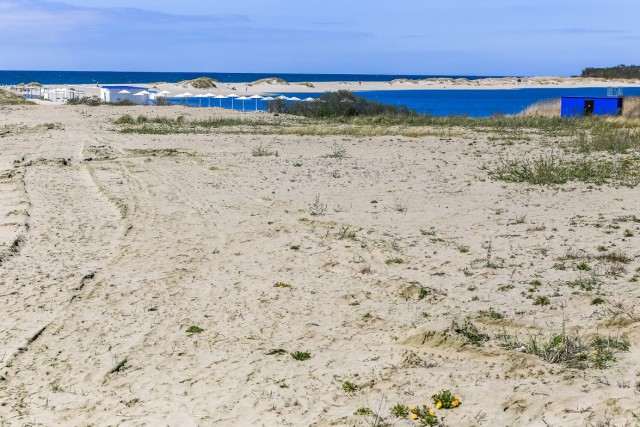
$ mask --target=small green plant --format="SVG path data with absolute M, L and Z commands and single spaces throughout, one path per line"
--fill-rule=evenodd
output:
M 193 325 L 195 326 L 191 326 L 185 331 L 188 333 L 194 334 L 199 333 L 201 333 L 205 330 L 197 326 Z
M 352 393 L 356 392 L 359 388 L 357 384 L 347 381 L 345 381 L 342 385 L 342 390 L 347 393 Z
M 427 287 L 420 286 L 418 293 L 418 299 L 421 300 L 427 297 L 431 293 L 430 289 L 426 288 Z
M 265 353 L 267 355 L 281 355 L 287 353 L 286 350 L 279 348 L 277 349 L 272 349 Z
M 273 287 L 282 289 L 287 288 L 291 288 L 292 286 L 291 284 L 286 282 L 279 281 L 274 283 Z
M 129 114 L 125 114 L 114 121 L 114 124 L 122 125 L 127 124 L 136 124 L 136 120 L 130 115 Z
M 580 262 L 580 263 L 576 265 L 576 269 L 582 271 L 590 271 L 591 269 L 591 267 L 585 262 Z
M 627 238 L 632 237 L 634 236 L 632 235 L 634 235 L 632 231 L 628 229 L 625 229 L 623 235 L 623 236 Z
M 468 247 L 470 246 L 460 245 L 457 248 L 460 253 L 468 253 L 470 248 Z
M 589 360 L 595 369 L 603 369 L 609 366 L 615 360 L 614 352 L 629 351 L 630 347 L 630 342 L 624 335 L 621 339 L 608 337 L 607 339 L 600 336 L 596 336 L 591 340 L 590 347 L 592 348 Z
M 605 301 L 604 299 L 600 297 L 596 297 L 591 301 L 591 305 L 600 305 L 604 303 Z
M 499 320 L 505 318 L 504 314 L 494 310 L 495 309 L 491 308 L 487 311 L 488 310 L 483 310 L 479 311 L 478 316 L 479 317 L 487 317 L 493 320 Z
M 508 349 L 525 348 L 527 353 L 533 354 L 550 363 L 558 363 L 574 369 L 584 369 L 591 367 L 602 369 L 606 367 L 615 360 L 615 352 L 628 351 L 630 347 L 630 343 L 626 336 L 614 338 L 610 337 L 606 338 L 596 334 L 588 343 L 580 335 L 567 333 L 563 327 L 562 332 L 552 334 L 545 338 L 529 335 L 528 341 L 524 343 L 520 342 L 517 337 L 513 337 L 503 334 L 503 347 Z
M 54 381 L 50 384 L 51 388 L 51 389 L 54 393 L 62 391 L 60 384 L 60 380 L 59 379 Z
M 515 288 L 515 285 L 514 285 L 510 283 L 508 284 L 503 284 L 498 286 L 498 290 L 502 292 L 505 292 Z
M 588 292 L 592 291 L 600 286 L 600 281 L 592 275 L 588 277 L 580 277 L 577 279 L 570 281 L 566 281 L 566 285 L 572 288 L 577 288 L 583 291 L 587 291 Z
M 481 333 L 473 323 L 467 318 L 461 326 L 454 322 L 452 328 L 454 332 L 461 335 L 465 337 L 470 344 L 474 345 L 479 346 L 489 340 L 489 336 L 487 334 Z
M 398 264 L 404 264 L 404 260 L 403 259 L 398 257 L 393 257 L 395 258 L 390 258 L 386 260 L 385 259 L 385 264 L 389 265 Z
M 449 390 L 444 390 L 432 396 L 432 400 L 435 405 L 436 409 L 452 409 L 458 407 L 460 403 L 459 397 L 455 395 Z
M 627 254 L 621 251 L 614 251 L 604 254 L 599 255 L 595 258 L 601 261 L 612 262 L 624 264 L 630 263 L 631 259 Z
M 550 300 L 548 296 L 537 296 L 534 301 L 533 305 L 545 306 L 550 304 Z
M 300 245 L 293 245 L 289 247 L 291 248 L 290 249 L 294 251 L 296 251 L 300 250 Z
M 334 143 L 331 148 L 331 152 L 325 155 L 324 157 L 329 158 L 343 159 L 343 158 L 347 157 L 347 152 L 346 148 L 342 145 L 337 143 Z
M 266 147 L 261 144 L 260 145 L 252 149 L 252 156 L 257 157 L 269 156 L 273 156 L 278 157 L 279 155 L 278 151 L 273 151 L 267 147 Z
M 363 416 L 373 415 L 373 411 L 370 408 L 366 407 L 359 407 L 354 413 L 354 415 Z
M 298 351 L 291 353 L 291 355 L 294 360 L 301 361 L 305 361 L 311 358 L 311 356 L 309 352 L 305 352 Z
M 319 195 L 317 195 L 314 200 L 314 201 L 309 207 L 309 211 L 312 216 L 320 216 L 325 214 L 327 210 L 327 204 L 322 203 Z
M 409 410 L 408 406 L 399 403 L 393 406 L 390 411 L 393 416 L 400 419 L 406 419 L 409 415 Z

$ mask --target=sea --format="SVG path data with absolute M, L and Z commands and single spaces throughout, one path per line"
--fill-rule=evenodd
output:
M 416 90 L 366 91 L 355 91 L 355 94 L 381 103 L 407 107 L 420 113 L 437 116 L 464 115 L 472 117 L 485 117 L 497 114 L 515 114 L 538 102 L 568 96 L 607 96 L 607 88 L 572 88 L 564 89 L 556 88 L 474 89 L 448 89 L 444 86 L 443 89 Z M 36 81 L 44 85 L 105 84 L 138 84 L 158 82 L 172 83 L 199 77 L 210 77 L 224 83 L 235 83 L 248 82 L 271 77 L 281 78 L 289 82 L 358 81 L 366 82 L 389 81 L 397 79 L 452 78 L 464 78 L 472 80 L 497 76 L 407 75 L 345 74 L 298 74 L 276 73 L 213 73 L 191 72 L 123 72 L 101 71 L 0 71 L 0 85 L 12 85 Z M 219 106 L 241 110 L 263 110 L 267 104 L 263 101 L 239 101 L 191 98 L 187 100 L 173 100 L 193 106 Z M 625 96 L 640 96 L 640 87 L 626 87 L 622 89 Z M 295 96 L 302 99 L 309 97 L 316 98 L 322 93 L 286 93 L 290 97 Z

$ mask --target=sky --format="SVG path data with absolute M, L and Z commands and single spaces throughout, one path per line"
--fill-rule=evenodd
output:
M 153 71 L 404 74 L 427 75 L 576 75 L 585 67 L 640 64 L 640 2 L 636 0 L 455 0 L 230 0 L 0 0 L 0 70 L 19 70 Z

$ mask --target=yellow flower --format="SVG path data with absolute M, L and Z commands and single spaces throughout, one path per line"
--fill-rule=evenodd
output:
M 418 418 L 418 415 L 414 413 L 412 414 L 411 415 L 411 419 L 415 420 L 416 419 Z
M 432 409 L 432 406 L 431 405 L 427 405 L 427 409 L 430 410 Z
M 278 287 L 282 289 L 286 287 L 284 285 L 280 285 L 280 286 Z
M 456 400 L 455 399 L 452 403 L 453 408 L 454 407 L 457 407 L 459 404 L 460 403 Z
M 413 411 L 415 408 L 415 406 L 411 405 L 408 407 L 410 411 Z
M 438 401 L 436 405 L 436 409 L 440 409 L 442 406 L 442 402 L 440 401 Z
M 453 398 L 453 400 L 459 400 L 458 396 L 456 394 Z
M 429 413 L 429 415 L 433 417 L 434 415 L 435 417 L 435 414 L 433 410 L 431 410 L 427 413 Z

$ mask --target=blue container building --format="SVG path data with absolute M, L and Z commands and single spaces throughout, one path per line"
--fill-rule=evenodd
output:
M 613 116 L 622 114 L 623 104 L 623 97 L 595 97 L 573 96 L 566 96 L 561 98 L 561 117 L 565 118 L 572 117 L 578 117 L 596 115 L 611 115 Z

